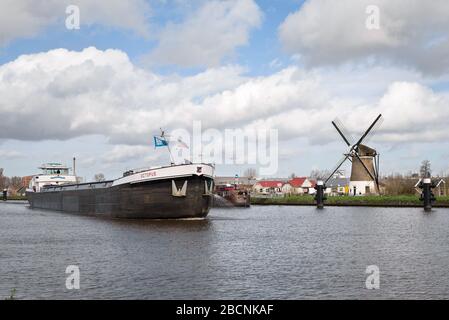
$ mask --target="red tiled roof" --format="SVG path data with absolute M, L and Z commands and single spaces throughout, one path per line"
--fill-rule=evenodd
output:
M 299 177 L 289 180 L 288 182 L 292 187 L 297 188 L 302 187 L 302 186 L 307 178 L 305 177 Z
M 265 181 L 260 181 L 258 182 L 262 187 L 267 188 L 281 188 L 284 183 L 281 181 L 277 181 L 263 180 Z

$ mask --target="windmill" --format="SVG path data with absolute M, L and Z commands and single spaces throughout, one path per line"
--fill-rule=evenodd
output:
M 349 186 L 350 190 L 350 194 L 356 195 L 361 194 L 379 194 L 379 155 L 375 149 L 371 148 L 364 144 L 361 143 L 374 133 L 373 129 L 381 124 L 381 119 L 382 115 L 380 114 L 369 127 L 357 142 L 353 143 L 354 139 L 352 137 L 347 131 L 341 122 L 337 119 L 331 122 L 349 148 L 348 152 L 344 154 L 343 158 L 338 163 L 332 173 L 327 179 L 324 184 L 328 182 L 344 163 L 346 160 L 350 160 L 352 164 L 350 182 Z

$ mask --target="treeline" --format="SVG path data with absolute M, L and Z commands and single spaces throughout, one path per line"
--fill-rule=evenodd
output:
M 414 194 L 421 191 L 418 191 L 415 186 L 421 177 L 414 175 L 406 175 L 396 174 L 394 175 L 386 176 L 380 180 L 382 186 L 383 186 L 385 195 L 403 195 Z M 431 178 L 436 181 L 438 181 L 441 179 L 446 183 L 441 184 L 440 188 L 443 188 L 445 191 L 444 195 L 449 193 L 449 177 L 444 177 L 439 176 Z
M 22 178 L 17 176 L 8 177 L 4 175 L 4 169 L 0 167 L 0 190 L 2 190 L 10 188 L 14 190 L 15 191 L 21 188 L 22 186 Z
M 393 175 L 381 179 L 381 182 L 384 186 L 386 195 L 408 195 L 416 193 L 415 184 L 417 183 L 417 179 L 408 176 L 404 176 L 399 174 Z

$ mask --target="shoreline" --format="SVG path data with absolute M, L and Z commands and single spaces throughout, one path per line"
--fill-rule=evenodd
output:
M 364 199 L 361 197 L 357 197 L 353 200 L 341 199 L 337 199 L 340 197 L 330 197 L 324 202 L 324 206 L 333 207 L 379 207 L 402 208 L 421 208 L 424 206 L 417 196 L 416 199 L 418 202 L 397 201 L 387 200 L 384 201 L 378 200 L 374 202 L 369 199 Z M 302 196 L 300 199 L 280 198 L 251 198 L 251 205 L 258 206 L 317 206 L 312 197 Z M 444 197 L 444 200 L 438 200 L 431 206 L 435 208 L 449 208 L 449 197 Z M 29 202 L 25 199 L 13 199 L 15 200 L 0 201 L 0 204 L 26 204 Z
M 2 203 L 6 204 L 10 203 L 8 204 L 24 204 L 28 203 L 28 200 L 24 199 L 26 200 L 20 199 L 12 199 L 10 200 L 5 200 L 7 201 L 0 200 L 0 204 Z
M 419 196 L 409 195 L 404 196 L 369 196 L 363 197 L 341 196 L 328 197 L 328 199 L 324 201 L 324 206 L 347 207 L 383 207 L 402 208 L 400 207 L 409 208 L 423 208 L 423 203 L 419 200 Z M 317 206 L 312 196 L 289 196 L 291 197 L 275 198 L 263 198 L 251 197 L 251 205 L 256 205 L 267 206 L 272 205 L 295 206 Z M 439 208 L 449 208 L 449 197 L 445 196 L 446 197 L 438 197 L 432 207 Z
M 328 204 L 325 202 L 323 207 L 380 207 L 403 208 L 422 208 L 424 205 L 408 204 L 371 204 L 339 203 L 338 204 L 332 203 Z M 280 202 L 275 202 L 271 203 L 253 203 L 250 205 L 259 206 L 316 206 L 316 203 L 294 203 L 288 202 L 284 203 Z M 440 204 L 436 203 L 431 206 L 434 208 L 449 208 L 449 204 Z

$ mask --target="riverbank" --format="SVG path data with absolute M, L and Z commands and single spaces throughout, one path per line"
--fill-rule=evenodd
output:
M 402 195 L 398 196 L 333 196 L 329 196 L 325 202 L 325 206 L 356 206 L 379 207 L 422 207 L 423 203 L 419 200 L 419 196 L 413 195 Z M 313 196 L 293 196 L 274 198 L 263 198 L 251 197 L 251 205 L 296 205 L 311 206 L 316 205 Z M 437 197 L 437 201 L 432 205 L 435 207 L 449 207 L 449 196 Z
M 27 201 L 27 200 L 26 196 L 8 196 L 6 202 L 9 201 L 13 200 L 14 201 Z M 3 201 L 2 197 L 1 199 L 0 197 L 0 201 Z

